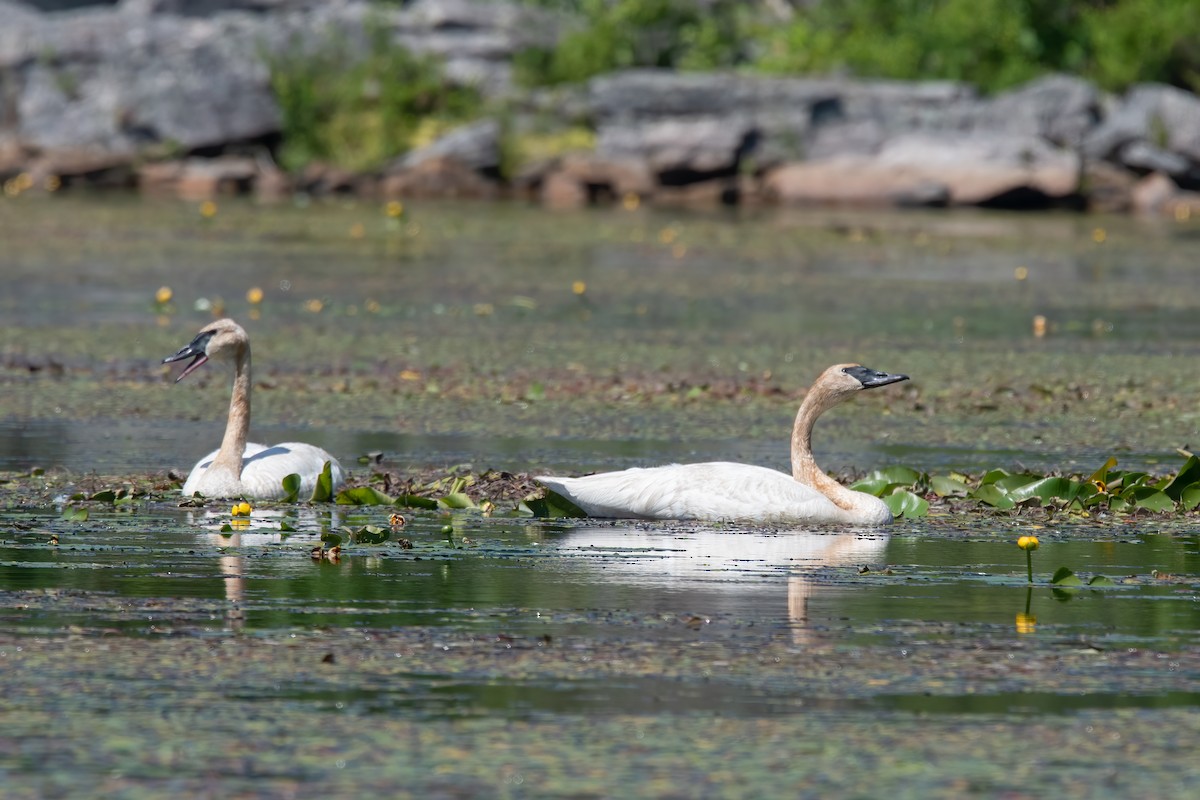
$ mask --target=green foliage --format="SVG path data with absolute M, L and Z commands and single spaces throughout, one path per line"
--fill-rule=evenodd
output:
M 1118 91 L 1136 82 L 1157 81 L 1200 90 L 1200 9 L 1193 0 L 1119 0 L 1086 6 L 1081 13 L 1082 32 L 1088 44 L 1089 59 L 1087 75 L 1106 88 Z
M 1193 0 L 1111 0 L 1099 2 L 1054 2 L 1050 0 L 829 0 L 809 6 L 788 24 L 768 29 L 759 45 L 755 68 L 775 74 L 810 74 L 847 70 L 860 76 L 911 79 L 950 79 L 970 82 L 989 92 L 1007 88 L 1047 72 L 1076 72 L 1108 89 L 1119 90 L 1139 81 L 1160 81 L 1186 87 L 1200 86 L 1200 18 Z
M 579 7 L 584 21 L 580 28 L 564 35 L 553 49 L 529 49 L 517 54 L 514 64 L 518 80 L 526 85 L 550 85 L 579 82 L 608 71 L 633 67 L 666 67 L 686 69 L 712 69 L 731 66 L 738 62 L 749 22 L 746 5 L 735 0 L 717 0 L 703 5 L 692 0 L 583 0 Z
M 390 40 L 388 32 L 379 26 L 369 27 L 366 54 L 344 39 L 332 37 L 317 49 L 296 46 L 287 54 L 270 58 L 271 84 L 282 111 L 284 139 L 279 159 L 286 169 L 297 169 L 312 161 L 325 161 L 353 170 L 370 170 L 407 151 L 423 122 L 429 119 L 446 126 L 467 121 L 479 113 L 479 95 L 475 89 L 452 84 L 444 77 L 438 61 L 413 55 Z
M 286 495 L 282 498 L 282 502 L 289 503 L 297 502 L 301 483 L 301 479 L 299 474 L 293 473 L 284 477 L 281 481 L 282 487 Z
M 520 504 L 519 510 L 535 517 L 544 518 L 584 518 L 588 515 L 568 499 L 548 489 L 542 498 L 528 498 Z
M 1200 458 L 1191 455 L 1174 477 L 1158 478 L 1143 472 L 1116 470 L 1117 460 L 1111 457 L 1088 478 L 1011 472 L 1001 469 L 990 470 L 976 481 L 957 473 L 946 476 L 930 476 L 900 465 L 873 472 L 852 485 L 852 489 L 881 497 L 897 517 L 915 518 L 929 513 L 929 497 L 956 503 L 974 503 L 978 506 L 1006 512 L 1032 507 L 1077 514 L 1104 512 L 1123 514 L 1139 512 L 1174 513 L 1191 511 L 1200 505 Z
M 395 499 L 369 486 L 362 486 L 343 490 L 335 497 L 335 502 L 340 505 L 393 505 L 397 503 Z
M 333 498 L 333 486 L 331 470 L 331 462 L 326 461 L 321 472 L 316 481 L 310 499 L 311 502 L 330 502 Z

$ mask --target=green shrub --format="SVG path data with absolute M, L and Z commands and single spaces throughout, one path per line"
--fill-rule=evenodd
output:
M 1083 14 L 1083 23 L 1090 46 L 1090 56 L 1087 74 L 1100 85 L 1111 90 L 1119 90 L 1137 82 L 1156 81 L 1200 91 L 1200 8 L 1194 0 L 1121 0 L 1115 3 L 1087 8 Z
M 285 168 L 295 170 L 317 159 L 355 170 L 373 169 L 408 150 L 417 131 L 431 119 L 441 126 L 466 121 L 480 113 L 480 98 L 476 90 L 447 82 L 437 61 L 415 56 L 391 41 L 385 29 L 371 28 L 366 54 L 358 52 L 342 37 L 332 37 L 315 50 L 296 47 L 288 54 L 270 59 L 271 84 L 282 110 L 283 140 L 279 159 Z
M 745 4 L 734 0 L 719 0 L 701 5 L 693 0 L 583 0 L 579 8 L 582 18 L 581 27 L 564 35 L 553 49 L 530 49 L 518 54 L 514 62 L 518 79 L 524 85 L 551 85 L 579 82 L 611 70 L 634 67 L 673 67 L 689 69 L 710 69 L 730 66 L 742 60 L 740 48 L 747 42 L 746 29 L 751 16 Z

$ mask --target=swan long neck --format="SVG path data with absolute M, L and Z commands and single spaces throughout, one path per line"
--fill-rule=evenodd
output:
M 223 468 L 228 470 L 240 480 L 245 448 L 248 438 L 251 410 L 251 361 L 249 345 L 245 343 L 237 346 L 233 384 L 227 424 L 220 448 L 211 468 Z
M 811 451 L 811 440 L 813 427 L 819 416 L 841 400 L 819 383 L 811 387 L 797 413 L 792 434 L 791 447 L 792 475 L 796 481 L 813 487 L 829 498 L 835 505 L 847 510 L 853 510 L 857 507 L 860 493 L 848 489 L 830 477 L 816 464 Z

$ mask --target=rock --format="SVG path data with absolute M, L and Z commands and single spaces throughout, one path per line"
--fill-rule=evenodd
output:
M 656 183 L 649 167 L 644 160 L 633 158 L 608 159 L 591 155 L 570 155 L 562 158 L 547 170 L 538 190 L 542 203 L 553 208 L 571 208 L 601 202 L 609 202 L 629 196 L 644 198 L 656 192 Z
M 645 162 L 663 183 L 687 183 L 686 176 L 705 177 L 733 172 L 752 141 L 754 130 L 749 120 L 735 118 L 696 117 L 687 119 L 671 119 L 632 125 L 611 125 L 600 128 L 595 152 L 603 159 L 638 160 Z
M 360 176 L 349 170 L 344 169 L 322 162 L 310 162 L 303 170 L 297 180 L 297 188 L 304 192 L 317 195 L 336 194 L 349 194 L 358 192 Z
M 394 167 L 411 168 L 431 159 L 450 158 L 475 170 L 498 173 L 501 159 L 500 138 L 500 126 L 497 120 L 487 119 L 459 127 L 442 136 L 429 145 L 411 152 L 402 157 Z
M 1101 161 L 1090 161 L 1085 164 L 1083 181 L 1088 210 L 1099 213 L 1126 213 L 1132 208 L 1132 192 L 1137 179 L 1132 173 L 1109 162 Z
M 864 205 L 972 205 L 1037 206 L 1067 199 L 1079 193 L 1079 159 L 1071 152 L 1056 149 L 1036 137 L 985 136 L 943 133 L 901 135 L 887 142 L 875 156 L 841 156 L 824 160 L 787 165 L 768 174 L 764 188 L 767 195 L 786 203 L 829 203 Z
M 221 195 L 239 195 L 249 193 L 260 175 L 259 166 L 254 159 L 246 157 L 225 156 L 211 159 L 193 158 L 180 161 L 149 163 L 142 165 L 138 171 L 138 187 L 147 194 L 169 194 L 187 200 L 205 200 Z
M 1059 146 L 1078 147 L 1102 117 L 1102 95 L 1096 87 L 1081 78 L 1065 75 L 1050 75 L 1032 81 L 1017 88 L 980 102 L 975 108 L 966 110 L 966 129 L 985 134 L 1003 133 L 1025 136 L 1039 136 Z
M 1154 84 L 1143 84 L 1133 88 L 1112 114 L 1105 119 L 1084 139 L 1084 150 L 1090 158 L 1119 160 L 1124 148 L 1131 143 L 1144 143 L 1149 146 L 1185 157 L 1194 164 L 1200 164 L 1200 97 L 1170 86 Z
M 1127 142 L 1117 150 L 1115 161 L 1136 171 L 1145 173 L 1160 172 L 1174 177 L 1185 178 L 1193 168 L 1188 159 L 1181 155 L 1154 146 L 1143 140 Z
M 400 169 L 384 176 L 380 185 L 380 193 L 387 199 L 431 198 L 446 199 L 493 199 L 499 196 L 500 190 L 498 183 L 487 179 L 469 166 L 451 157 L 439 156 L 421 161 L 413 166 Z
M 1178 186 L 1166 175 L 1159 173 L 1154 173 L 1137 182 L 1132 191 L 1131 195 L 1132 207 L 1135 212 L 1141 214 L 1155 214 L 1162 213 L 1179 192 Z

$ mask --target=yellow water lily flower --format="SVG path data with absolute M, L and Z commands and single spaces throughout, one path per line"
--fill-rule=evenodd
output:
M 155 302 L 161 305 L 168 303 L 173 299 L 173 292 L 171 288 L 167 286 L 162 286 L 155 292 Z
M 1033 551 L 1039 548 L 1040 542 L 1036 536 L 1020 536 L 1016 544 L 1019 548 L 1028 552 Z
M 248 502 L 242 501 L 243 502 L 235 503 L 232 507 L 231 512 L 233 516 L 249 516 L 252 511 L 252 507 Z

